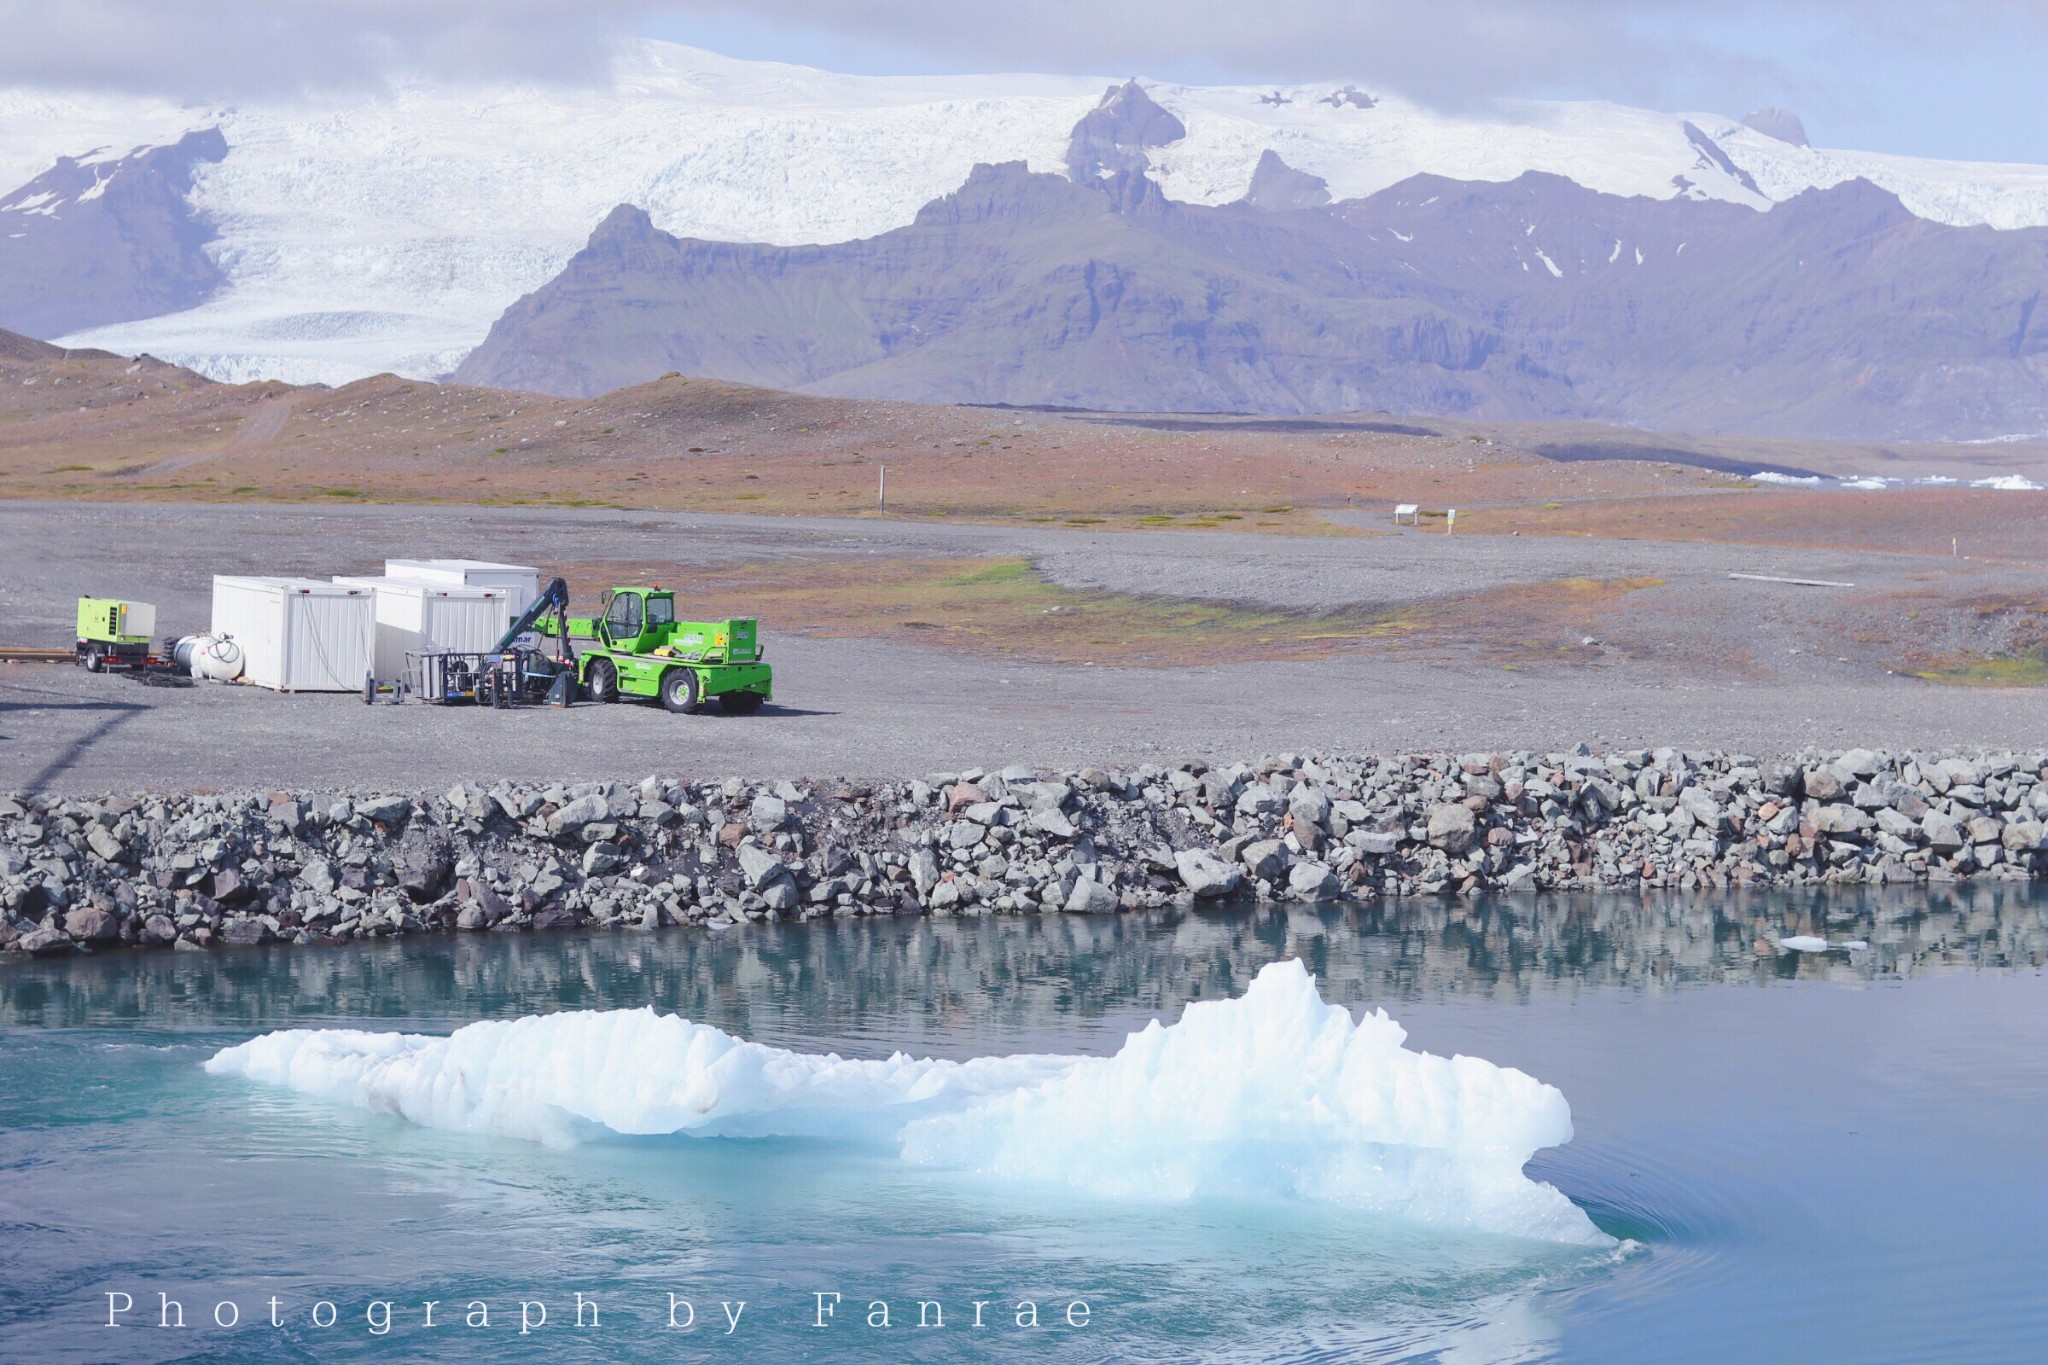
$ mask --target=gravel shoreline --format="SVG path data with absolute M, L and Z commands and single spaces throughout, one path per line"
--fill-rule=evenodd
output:
M 604 784 L 460 783 L 441 793 L 324 798 L 281 792 L 178 796 L 0 797 L 0 951 L 19 958 L 129 945 L 182 950 L 452 931 L 632 930 L 860 915 L 1096 914 L 1188 903 L 1554 891 L 2025 881 L 2048 877 L 2048 753 L 1802 753 L 1782 760 L 1662 749 L 1603 754 L 1443 753 L 1381 758 L 1280 754 L 1254 763 L 941 773 L 887 785 L 821 781 Z

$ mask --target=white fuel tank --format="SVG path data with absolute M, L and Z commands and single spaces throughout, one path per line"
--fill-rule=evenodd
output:
M 244 670 L 244 659 L 242 651 L 232 638 L 207 634 L 182 637 L 174 644 L 173 655 L 176 664 L 195 678 L 226 681 L 239 677 Z

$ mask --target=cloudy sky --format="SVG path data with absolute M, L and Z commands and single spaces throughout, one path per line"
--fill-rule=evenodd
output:
M 1800 112 L 1817 144 L 1950 157 L 2048 162 L 2048 103 L 2041 98 L 2041 73 L 2048 68 L 2048 0 L 1230 0 L 410 0 L 0 0 L 0 83 L 115 88 L 211 100 L 306 89 L 373 87 L 394 70 L 576 81 L 603 79 L 606 44 L 617 33 L 661 36 L 729 53 L 874 74 L 1032 70 L 1205 82 L 1357 80 L 1451 107 L 1504 95 L 1583 98 L 1738 115 L 1771 103 Z

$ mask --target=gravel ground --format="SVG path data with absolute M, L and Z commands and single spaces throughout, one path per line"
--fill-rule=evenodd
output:
M 1064 586 L 1314 611 L 1358 605 L 1395 605 L 1562 577 L 1660 577 L 1675 583 L 1724 582 L 1729 571 L 1850 582 L 1869 592 L 1922 586 L 1932 573 L 1988 590 L 2022 583 L 2038 592 L 2038 575 L 1923 555 L 1581 538 L 1462 537 L 1420 531 L 1358 537 L 1271 536 L 1220 532 L 1105 533 L 1065 528 L 550 509 L 372 506 L 337 508 L 0 503 L 0 597 L 7 609 L 7 642 L 25 642 L 70 630 L 78 594 L 133 596 L 156 603 L 161 621 L 205 624 L 214 573 L 379 573 L 385 557 L 471 557 L 540 565 L 664 556 L 711 562 L 877 556 L 1033 556 L 1049 579 Z M 1362 514 L 1336 514 L 1378 528 Z
M 1054 580 L 1070 585 L 1308 609 L 1402 602 L 1566 575 L 1666 577 L 1686 609 L 1659 618 L 1694 637 L 1685 648 L 1515 674 L 1482 664 L 1363 653 L 1309 663 L 1150 669 L 1048 667 L 972 658 L 879 641 L 767 635 L 780 703 L 751 718 L 674 717 L 647 705 L 504 713 L 363 705 L 358 698 L 277 695 L 240 686 L 161 690 L 63 667 L 0 664 L 0 790 L 182 789 L 279 786 L 426 788 L 464 778 L 636 779 L 649 773 L 892 777 L 967 764 L 1120 765 L 1187 755 L 1225 760 L 1273 751 L 1608 747 L 1674 745 L 1776 755 L 1804 746 L 2024 747 L 2042 742 L 2040 692 L 1940 688 L 1814 649 L 1825 621 L 1800 619 L 1801 646 L 1746 676 L 1709 679 L 1683 661 L 1700 647 L 1724 650 L 1787 600 L 1811 616 L 1820 597 L 1724 579 L 1729 570 L 1855 581 L 1861 590 L 2007 591 L 2011 571 L 1925 557 L 1611 541 L 1441 537 L 1307 538 L 1216 534 L 1110 535 L 1073 530 L 516 509 L 169 507 L 75 504 L 0 504 L 0 597 L 7 644 L 65 642 L 80 592 L 154 601 L 164 633 L 205 624 L 214 572 L 332 573 L 375 569 L 384 556 L 458 555 L 540 563 L 663 557 L 731 561 L 796 556 L 1032 554 Z
M 1605 673 L 1559 679 L 1355 657 L 1313 663 L 1160 670 L 1035 667 L 959 658 L 860 641 L 787 639 L 773 643 L 779 703 L 752 717 L 674 717 L 647 703 L 505 713 L 415 706 L 366 708 L 357 697 L 281 696 L 250 687 L 204 686 L 174 692 L 52 665 L 0 665 L 0 790 L 228 789 L 253 787 L 430 789 L 460 779 L 636 780 L 654 772 L 692 777 L 836 775 L 883 779 L 963 766 L 1125 764 L 1193 756 L 1213 760 L 1284 751 L 1541 750 L 1671 745 L 1773 755 L 1805 747 L 2025 747 L 2042 741 L 2039 693 L 1947 689 L 1904 679 L 1881 684 L 1697 685 Z

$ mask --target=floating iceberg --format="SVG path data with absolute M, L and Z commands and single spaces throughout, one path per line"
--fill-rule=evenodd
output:
M 1795 935 L 1778 940 L 1778 946 L 1787 951 L 1807 953 L 1816 953 L 1847 950 L 1852 951 L 1867 949 L 1868 945 L 1865 940 L 1848 940 L 1832 943 L 1821 937 L 1808 935 Z
M 1303 965 L 1292 961 L 1267 965 L 1238 1000 L 1191 1003 L 1175 1025 L 1149 1024 L 1109 1058 L 1018 1055 L 957 1062 L 932 1059 L 853 1060 L 763 1046 L 654 1010 L 567 1013 L 469 1025 L 446 1037 L 335 1030 L 283 1030 L 220 1051 L 205 1068 L 401 1116 L 424 1125 L 567 1144 L 586 1131 L 736 1137 L 799 1136 L 890 1142 L 913 1164 L 1067 1185 L 1114 1199 L 1281 1199 L 1339 1205 L 1453 1228 L 1588 1245 L 1611 1243 L 1555 1188 L 1529 1179 L 1521 1168 L 1537 1150 L 1571 1140 L 1570 1106 L 1555 1088 L 1478 1058 L 1435 1056 L 1405 1049 L 1405 1032 L 1381 1010 L 1355 1023 L 1346 1009 L 1323 1002 Z
M 885 1060 L 851 1060 L 828 1054 L 808 1054 L 742 1041 L 714 1027 L 646 1009 L 572 1012 L 470 1024 L 445 1037 L 350 1030 L 292 1030 L 269 1033 L 217 1053 L 204 1066 L 213 1075 L 234 1075 L 394 1115 L 425 1126 L 568 1146 L 597 1129 L 632 1135 L 683 1134 L 708 1137 L 829 1137 L 888 1142 L 918 1113 L 961 1108 L 977 1098 L 1039 1084 L 1073 1065 L 1071 1058 L 1027 1056 L 984 1058 L 961 1062 L 893 1056 Z

